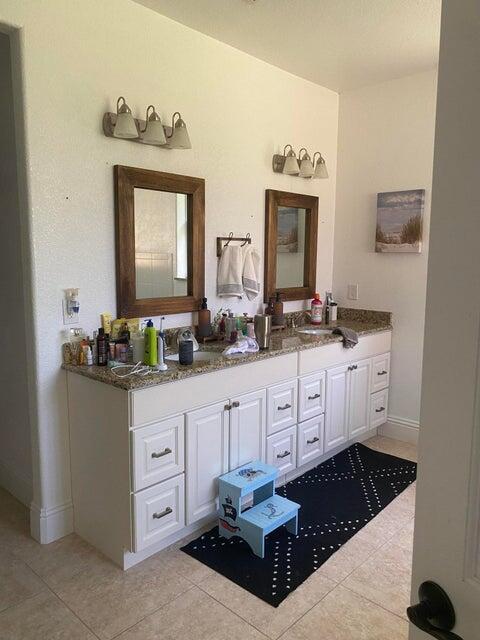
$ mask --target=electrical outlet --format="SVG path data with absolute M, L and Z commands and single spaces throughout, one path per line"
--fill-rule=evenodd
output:
M 65 289 L 64 292 L 64 297 L 62 301 L 62 305 L 63 317 L 64 325 L 75 324 L 79 322 L 79 313 L 80 307 L 78 299 L 78 289 Z
M 357 284 L 349 284 L 347 288 L 347 298 L 350 300 L 358 300 L 359 298 L 359 285 Z

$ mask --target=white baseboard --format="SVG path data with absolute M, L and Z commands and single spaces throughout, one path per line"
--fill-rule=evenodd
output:
M 30 505 L 32 498 L 32 481 L 21 474 L 12 467 L 3 461 L 0 461 L 0 485 L 10 493 L 18 500 L 27 507 Z
M 32 502 L 30 509 L 30 524 L 31 534 L 33 538 L 42 544 L 47 544 L 74 532 L 73 519 L 73 504 L 70 502 L 51 508 L 40 508 Z
M 388 416 L 388 419 L 386 423 L 378 428 L 378 434 L 383 436 L 388 437 L 412 444 L 418 444 L 419 430 L 419 422 L 396 416 Z

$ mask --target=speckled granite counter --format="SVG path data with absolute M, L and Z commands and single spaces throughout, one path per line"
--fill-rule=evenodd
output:
M 180 380 L 194 376 L 298 351 L 315 348 L 324 345 L 342 341 L 341 336 L 332 334 L 316 335 L 303 334 L 292 328 L 272 333 L 270 348 L 253 354 L 238 354 L 231 356 L 222 356 L 214 360 L 196 362 L 189 366 L 183 366 L 173 361 L 167 361 L 168 370 L 143 376 L 136 375 L 125 378 L 119 378 L 106 367 L 90 366 L 62 365 L 65 370 L 129 391 Z M 360 337 L 392 329 L 391 313 L 352 309 L 339 309 L 339 320 L 334 324 L 328 326 L 320 325 L 324 329 L 332 329 L 338 326 L 350 328 L 356 331 Z M 221 352 L 226 348 L 226 343 L 209 343 L 200 347 L 200 351 Z M 300 328 L 309 328 L 309 324 Z

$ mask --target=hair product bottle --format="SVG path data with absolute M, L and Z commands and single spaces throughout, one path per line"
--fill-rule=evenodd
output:
M 108 360 L 108 345 L 107 341 L 103 327 L 100 327 L 98 331 L 97 342 L 97 364 L 100 366 L 107 366 Z
M 152 321 L 150 318 L 147 322 L 144 332 L 145 343 L 144 352 L 144 364 L 151 366 L 155 366 L 157 363 L 157 333 Z
M 319 293 L 315 293 L 314 297 L 311 302 L 311 324 L 322 324 L 322 314 L 323 306 L 320 297 Z

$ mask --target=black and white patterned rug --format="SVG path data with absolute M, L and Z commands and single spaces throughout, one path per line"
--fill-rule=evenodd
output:
M 237 537 L 227 540 L 219 536 L 217 526 L 188 544 L 182 550 L 268 603 L 276 607 L 352 537 L 380 512 L 416 479 L 416 463 L 378 452 L 357 443 L 278 489 L 277 493 L 300 504 L 298 536 L 290 535 L 283 526 L 266 537 L 265 556 L 263 560 L 252 553 L 247 543 Z

